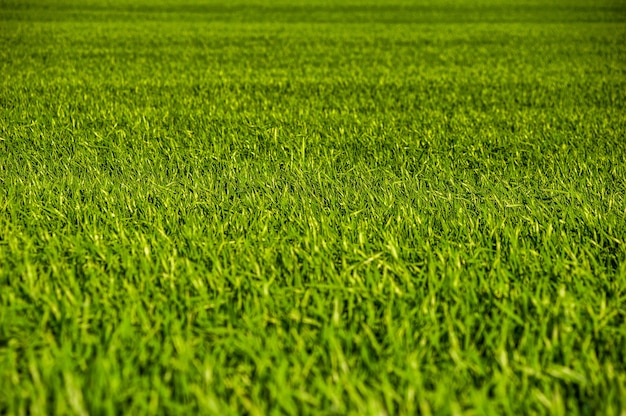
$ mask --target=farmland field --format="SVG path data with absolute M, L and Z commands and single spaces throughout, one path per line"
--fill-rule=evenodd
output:
M 441 1 L 261 0 L 0 0 L 0 414 L 362 414 L 626 414 L 626 1 L 605 0 L 447 0 Z

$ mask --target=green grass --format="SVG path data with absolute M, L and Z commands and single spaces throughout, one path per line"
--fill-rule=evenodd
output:
M 393 1 L 379 2 L 303 0 L 273 2 L 157 1 L 0 0 L 0 413 L 5 414 L 515 414 L 623 414 L 626 410 L 626 6 L 623 1 Z

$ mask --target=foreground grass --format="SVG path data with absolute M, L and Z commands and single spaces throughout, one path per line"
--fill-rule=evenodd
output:
M 397 0 L 380 7 L 353 2 L 336 5 L 310 0 L 291 3 L 147 3 L 138 5 L 0 0 L 0 412 L 14 414 L 206 413 L 210 414 L 321 413 L 480 413 L 620 414 L 626 407 L 626 127 L 625 4 L 558 1 L 540 5 L 488 1 L 414 4 Z

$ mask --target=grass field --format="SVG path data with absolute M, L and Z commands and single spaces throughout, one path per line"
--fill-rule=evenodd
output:
M 626 414 L 626 1 L 392 0 L 384 2 L 346 0 L 238 1 L 0 0 L 0 414 L 373 414 Z

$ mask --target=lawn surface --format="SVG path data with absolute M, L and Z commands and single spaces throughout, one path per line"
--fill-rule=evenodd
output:
M 384 2 L 345 0 L 242 1 L 0 0 L 0 414 L 417 414 L 623 414 L 626 410 L 626 7 L 625 1 L 392 0 Z

